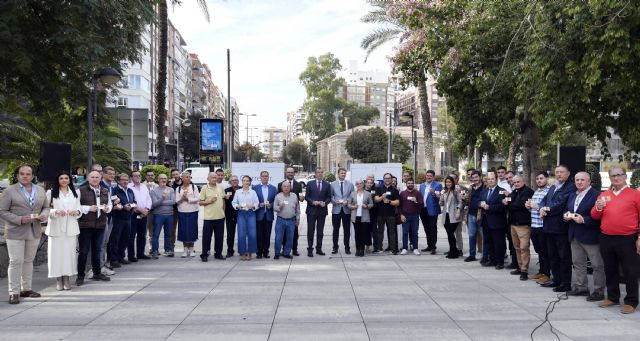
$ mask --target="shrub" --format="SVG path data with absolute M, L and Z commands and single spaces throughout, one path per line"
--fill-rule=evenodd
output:
M 324 180 L 328 182 L 332 182 L 336 180 L 336 179 L 335 175 L 331 172 L 328 172 L 328 171 L 324 173 Z
M 599 171 L 595 166 L 591 164 L 587 164 L 586 167 L 586 172 L 590 175 L 591 181 L 591 186 L 595 189 L 599 191 L 601 191 L 602 185 L 602 180 Z
M 640 169 L 633 170 L 630 182 L 632 188 L 637 189 L 640 187 Z
M 154 171 L 154 172 L 156 179 L 156 183 L 158 175 L 163 174 L 167 175 L 168 178 L 171 178 L 170 169 L 166 167 L 163 165 L 146 165 L 141 169 L 141 173 L 143 180 L 145 177 L 145 173 L 150 170 Z
M 409 173 L 412 178 L 414 177 L 414 172 L 413 167 L 409 166 L 410 165 L 403 164 L 402 167 L 402 173 L 406 172 L 410 172 Z
M 416 183 L 419 184 L 426 182 L 426 172 L 419 172 L 417 176 Z

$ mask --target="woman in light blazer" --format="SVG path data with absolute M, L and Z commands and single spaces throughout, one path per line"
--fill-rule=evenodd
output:
M 57 279 L 57 290 L 70 290 L 70 282 L 69 277 L 77 274 L 77 249 L 79 230 L 78 219 L 81 215 L 80 210 L 80 202 L 79 191 L 76 191 L 71 180 L 71 175 L 64 171 L 57 175 L 57 180 L 53 185 L 52 189 L 46 192 L 47 202 L 50 208 L 48 218 L 48 222 L 45 233 L 48 237 L 48 277 Z
M 445 179 L 444 184 L 443 191 L 440 197 L 440 205 L 443 207 L 442 212 L 445 229 L 446 230 L 449 244 L 449 251 L 446 258 L 454 259 L 462 256 L 461 252 L 457 249 L 457 245 L 456 241 L 455 232 L 461 221 L 461 212 L 464 207 L 464 203 L 455 187 L 455 180 L 450 175 Z
M 351 220 L 354 225 L 356 248 L 356 257 L 363 257 L 365 253 L 365 245 L 367 226 L 370 221 L 370 214 L 369 209 L 373 207 L 373 201 L 370 193 L 364 189 L 364 184 L 362 180 L 358 179 L 356 182 L 356 190 L 352 192 L 348 203 L 351 210 Z

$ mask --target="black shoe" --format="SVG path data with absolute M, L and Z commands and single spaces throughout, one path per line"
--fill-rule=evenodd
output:
M 504 265 L 500 264 L 496 265 L 495 268 L 496 270 L 500 270 L 504 269 Z
M 275 255 L 273 259 L 275 260 L 279 260 L 280 256 L 279 255 Z
M 571 287 L 569 286 L 559 286 L 555 288 L 552 290 L 555 292 L 567 292 L 571 291 Z
M 345 253 L 347 254 L 351 254 L 350 248 L 348 247 L 345 248 Z
M 317 254 L 322 256 L 327 255 L 321 250 L 317 250 L 316 253 Z
M 308 250 L 307 256 L 310 257 L 314 257 L 313 252 L 312 250 Z
M 131 262 L 138 262 L 138 259 L 135 257 L 128 257 L 128 261 Z
M 84 283 L 84 276 L 79 276 L 77 277 L 75 282 L 76 286 L 82 286 Z
M 214 258 L 217 260 L 226 260 L 226 258 L 220 254 L 216 255 L 214 255 Z
M 497 264 L 493 262 L 484 262 L 486 263 L 482 263 L 480 264 L 484 267 L 495 267 Z
M 208 256 L 204 254 L 202 254 L 201 256 L 200 254 L 201 261 L 204 262 L 208 262 Z
M 473 256 L 469 256 L 465 258 L 464 261 L 467 262 L 477 261 L 477 259 Z
M 522 272 L 518 269 L 516 269 L 509 272 L 511 273 L 509 274 L 514 275 L 520 275 Z
M 548 282 L 539 285 L 542 287 L 549 288 L 555 288 L 560 286 L 560 284 L 552 281 L 548 281 Z
M 122 267 L 120 263 L 118 262 L 110 262 L 110 267 L 113 268 L 120 268 Z
M 268 253 L 264 253 L 263 256 L 263 258 L 268 259 L 270 259 L 270 255 Z
M 567 292 L 568 297 L 569 296 L 583 296 L 587 297 L 591 295 L 590 294 L 589 291 L 585 290 L 581 290 L 573 289 Z
M 436 248 L 432 248 L 434 249 L 431 249 L 430 253 L 431 255 L 435 255 L 436 253 Z
M 526 272 L 521 272 L 520 275 L 520 280 L 523 281 L 527 281 L 528 279 L 528 273 Z
M 293 259 L 294 258 L 290 255 L 284 255 L 281 257 L 289 259 Z M 275 257 L 274 258 L 275 260 Z
M 427 252 L 431 251 L 431 248 L 429 247 L 422 249 L 421 252 Z
M 335 247 L 333 248 L 331 253 L 333 254 L 337 254 L 338 253 L 338 249 L 339 248 Z
M 589 295 L 586 299 L 587 301 L 592 302 L 601 301 L 605 299 L 604 294 L 594 292 L 593 294 Z
M 391 248 L 389 247 L 385 249 L 384 248 L 384 252 L 391 252 Z
M 130 261 L 126 259 L 123 259 L 119 261 L 119 263 L 127 265 L 132 263 Z
M 234 253 L 233 251 L 228 251 L 226 255 L 226 259 L 227 258 L 233 257 Z
M 142 255 L 138 257 L 138 259 L 145 260 L 151 259 L 152 258 L 146 255 Z
M 107 276 L 101 273 L 97 274 L 93 274 L 95 275 L 91 277 L 91 280 L 98 281 L 109 281 L 111 280 L 110 277 Z
M 507 266 L 506 265 L 506 269 L 511 269 L 509 270 L 517 269 L 519 268 L 518 264 L 513 262 Z
M 293 256 L 300 256 L 299 252 L 296 250 L 295 250 L 292 252 Z
M 393 250 L 392 253 L 394 255 L 398 255 L 399 251 L 397 250 Z
M 261 253 L 258 253 L 256 256 L 257 259 L 262 259 L 263 257 Z

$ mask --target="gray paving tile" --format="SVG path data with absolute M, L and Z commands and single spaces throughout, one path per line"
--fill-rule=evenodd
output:
M 446 322 L 451 320 L 431 299 L 403 300 L 391 300 L 384 298 L 376 299 L 359 299 L 358 304 L 364 320 L 368 324 L 375 324 L 379 322 Z
M 453 319 L 457 321 L 462 320 L 537 320 L 538 318 L 512 302 L 502 297 L 490 297 L 477 296 L 473 297 L 451 297 L 441 298 L 435 297 L 433 298 L 440 307 Z
M 271 332 L 270 341 L 308 340 L 319 341 L 327 340 L 328 341 L 364 341 L 369 340 L 365 327 L 363 323 L 302 323 L 288 324 L 275 324 Z
M 367 324 L 367 330 L 371 341 L 406 340 L 436 340 L 459 341 L 467 341 L 471 339 L 458 327 L 452 322 L 398 322 L 394 323 L 384 322 Z
M 32 325 L 29 326 L 10 328 L 5 327 L 0 334 L 3 340 L 13 340 L 28 341 L 32 340 L 36 341 L 49 340 L 60 340 L 64 339 L 78 330 L 83 327 L 77 326 L 68 326 L 63 325 L 57 326 L 38 326 Z
M 189 301 L 157 301 L 153 302 L 145 301 L 126 301 L 114 307 L 107 312 L 100 316 L 91 323 L 93 325 L 134 325 L 139 324 L 158 325 L 177 324 L 181 323 L 200 301 Z
M 267 341 L 271 327 L 271 323 L 267 324 L 208 324 L 196 326 L 190 325 L 180 325 L 170 336 L 167 340 L 176 341 L 196 341 L 200 340 L 207 341 L 227 341 L 231 340 L 246 341 Z
M 224 296 L 210 296 L 199 304 L 187 317 L 183 324 L 192 325 L 201 325 L 219 323 L 257 323 L 261 324 L 273 322 L 279 298 L 278 297 L 270 298 L 251 296 L 236 296 L 232 297 Z
M 567 320 L 563 321 L 554 321 L 553 325 L 564 334 L 575 340 L 593 341 L 600 340 L 638 340 L 638 335 L 640 335 L 640 326 L 636 321 L 622 320 L 601 320 L 597 321 L 587 320 Z
M 34 325 L 47 326 L 71 326 L 86 325 L 102 314 L 114 307 L 119 302 L 47 302 L 37 305 L 37 309 L 29 309 L 6 319 L 0 321 L 0 325 L 19 326 L 30 326 Z
M 477 341 L 530 341 L 533 330 L 539 325 L 541 321 L 507 321 L 501 320 L 499 321 L 458 321 L 457 323 L 462 329 L 472 340 Z M 558 340 L 551 332 L 549 326 L 546 324 L 537 330 L 534 335 L 534 340 L 539 341 L 547 341 Z M 562 341 L 571 340 L 570 338 L 558 331 L 556 331 Z
M 166 339 L 176 327 L 172 325 L 129 325 L 107 326 L 95 326 L 91 325 L 78 330 L 64 339 L 67 340 L 115 340 L 119 341 L 126 340 L 159 340 Z
M 297 322 L 362 322 L 362 318 L 357 305 L 355 299 L 333 299 L 329 298 L 321 299 L 292 299 L 282 298 L 280 302 L 276 316 L 276 323 Z

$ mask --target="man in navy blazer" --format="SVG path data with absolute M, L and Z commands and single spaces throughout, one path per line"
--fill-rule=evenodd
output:
M 573 181 L 569 181 L 570 172 L 567 166 L 563 165 L 556 166 L 554 173 L 555 173 L 556 184 L 550 188 L 548 193 L 542 200 L 540 204 L 540 216 L 543 220 L 543 228 L 547 245 L 547 249 L 553 277 L 552 281 L 541 284 L 544 287 L 553 288 L 554 292 L 567 292 L 571 290 L 571 250 L 568 235 L 568 229 L 567 224 L 563 219 L 567 206 L 567 201 L 570 195 L 576 192 L 576 187 Z
M 274 216 L 273 207 L 272 205 L 277 193 L 277 188 L 269 183 L 269 173 L 263 170 L 260 174 L 261 183 L 252 187 L 256 193 L 260 202 L 259 207 L 256 211 L 256 228 L 257 250 L 257 254 L 256 258 L 270 258 L 269 254 L 270 238 Z
M 505 235 L 508 223 L 507 218 L 507 209 L 503 202 L 505 189 L 497 186 L 497 176 L 495 172 L 488 172 L 486 179 L 487 185 L 481 196 L 482 200 L 480 205 L 483 210 L 484 216 L 482 220 L 484 239 L 484 248 L 488 248 L 488 251 L 491 258 L 488 263 L 483 264 L 483 266 L 495 266 L 496 269 L 500 270 L 504 268 L 504 255 L 506 251 L 506 240 Z
M 308 257 L 313 257 L 314 235 L 317 229 L 316 255 L 326 255 L 322 250 L 323 231 L 326 217 L 328 213 L 327 205 L 331 202 L 331 195 L 332 191 L 329 183 L 323 180 L 324 176 L 324 171 L 318 167 L 315 171 L 315 180 L 307 182 L 305 199 L 307 202 L 306 212 L 308 229 L 307 233 L 308 247 Z
M 587 301 L 599 301 L 604 300 L 605 280 L 604 266 L 599 246 L 600 226 L 600 221 L 591 218 L 591 210 L 595 203 L 599 194 L 597 190 L 591 187 L 590 175 L 585 172 L 580 172 L 575 175 L 575 183 L 577 191 L 569 195 L 567 203 L 567 213 L 563 217 L 568 223 L 568 238 L 570 242 L 573 267 L 576 275 L 575 287 L 566 294 L 573 296 L 587 296 Z M 593 268 L 594 290 L 591 294 L 588 287 L 587 273 L 587 256 Z
M 131 216 L 136 202 L 134 192 L 128 187 L 129 177 L 126 173 L 121 173 L 118 178 L 118 186 L 115 187 L 112 194 L 116 196 L 118 200 L 113 200 L 118 203 L 113 207 L 112 213 L 113 225 L 108 246 L 109 250 L 110 268 L 120 268 L 122 264 L 129 264 L 129 261 L 125 259 L 125 251 L 128 245 L 130 235 L 131 221 Z
M 434 180 L 435 174 L 434 170 L 428 170 L 426 173 L 426 182 L 420 185 L 419 190 L 424 199 L 424 205 L 420 212 L 420 216 L 427 239 L 427 247 L 421 251 L 426 252 L 431 252 L 431 254 L 436 254 L 437 230 L 437 223 L 438 217 L 441 212 L 441 208 L 439 202 L 440 193 L 442 192 L 442 184 L 441 184 Z

